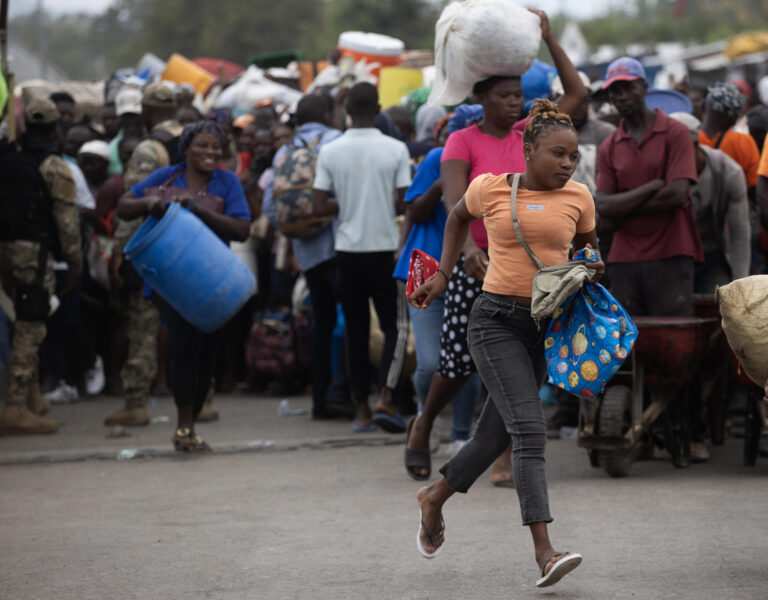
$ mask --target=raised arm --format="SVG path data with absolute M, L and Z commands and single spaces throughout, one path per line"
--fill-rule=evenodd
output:
M 574 115 L 580 110 L 587 98 L 588 93 L 578 74 L 578 72 L 557 40 L 551 29 L 547 15 L 544 11 L 529 9 L 541 19 L 542 40 L 546 43 L 563 86 L 564 94 L 557 102 L 560 109 L 570 115 Z

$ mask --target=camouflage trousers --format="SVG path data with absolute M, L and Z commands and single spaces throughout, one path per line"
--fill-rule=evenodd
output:
M 158 310 L 150 300 L 144 298 L 141 289 L 129 293 L 127 306 L 128 350 L 128 355 L 120 374 L 127 404 L 129 407 L 144 406 L 149 395 L 152 381 L 157 371 L 157 356 L 156 343 L 160 320 Z
M 38 352 L 46 334 L 46 321 L 23 321 L 16 319 L 14 327 L 9 366 L 8 403 L 25 404 L 31 385 L 38 382 Z M 39 267 L 39 243 L 21 240 L 0 243 L 0 276 L 3 288 L 10 298 L 14 298 L 15 282 L 30 284 L 37 279 Z M 51 257 L 48 256 L 43 277 L 43 286 L 53 295 L 55 283 Z

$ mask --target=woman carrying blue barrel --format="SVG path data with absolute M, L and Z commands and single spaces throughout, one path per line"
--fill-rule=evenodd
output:
M 251 217 L 246 198 L 237 176 L 217 166 L 222 158 L 225 139 L 217 124 L 210 121 L 200 121 L 186 126 L 180 138 L 180 147 L 185 159 L 180 164 L 158 169 L 143 181 L 133 186 L 121 199 L 117 215 L 122 219 L 129 220 L 151 216 L 161 218 L 171 202 L 177 202 L 194 214 L 224 242 L 243 241 L 248 237 Z M 211 385 L 217 345 L 221 328 L 211 332 L 203 332 L 188 321 L 156 292 L 153 296 L 170 331 L 172 349 L 171 384 L 177 411 L 177 425 L 172 441 L 178 451 L 210 451 L 210 446 L 195 432 L 194 425 Z

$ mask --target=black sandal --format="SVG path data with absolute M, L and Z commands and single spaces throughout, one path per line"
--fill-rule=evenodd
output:
M 424 450 L 418 449 L 412 449 L 408 448 L 408 443 L 413 425 L 417 417 L 415 416 L 409 420 L 406 435 L 406 444 L 404 458 L 405 467 L 408 474 L 411 478 L 417 481 L 422 481 L 428 479 L 431 474 L 431 454 L 429 449 Z M 415 468 L 422 468 L 427 469 L 427 474 L 423 475 L 419 474 L 414 471 Z
M 185 452 L 211 452 L 212 450 L 211 446 L 200 437 L 199 435 L 193 434 L 189 428 L 177 428 L 172 439 L 176 451 Z

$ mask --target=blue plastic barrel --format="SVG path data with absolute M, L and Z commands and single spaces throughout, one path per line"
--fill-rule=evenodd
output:
M 190 323 L 203 332 L 214 331 L 226 323 L 256 291 L 256 281 L 250 270 L 201 220 L 177 203 L 171 203 L 162 219 L 149 217 L 133 235 L 125 249 L 125 254 L 146 282 Z
M 675 112 L 684 112 L 691 115 L 693 110 L 692 104 L 686 95 L 673 90 L 659 89 L 654 89 L 647 90 L 646 99 L 646 106 L 652 110 L 658 108 L 664 113 L 668 115 Z

